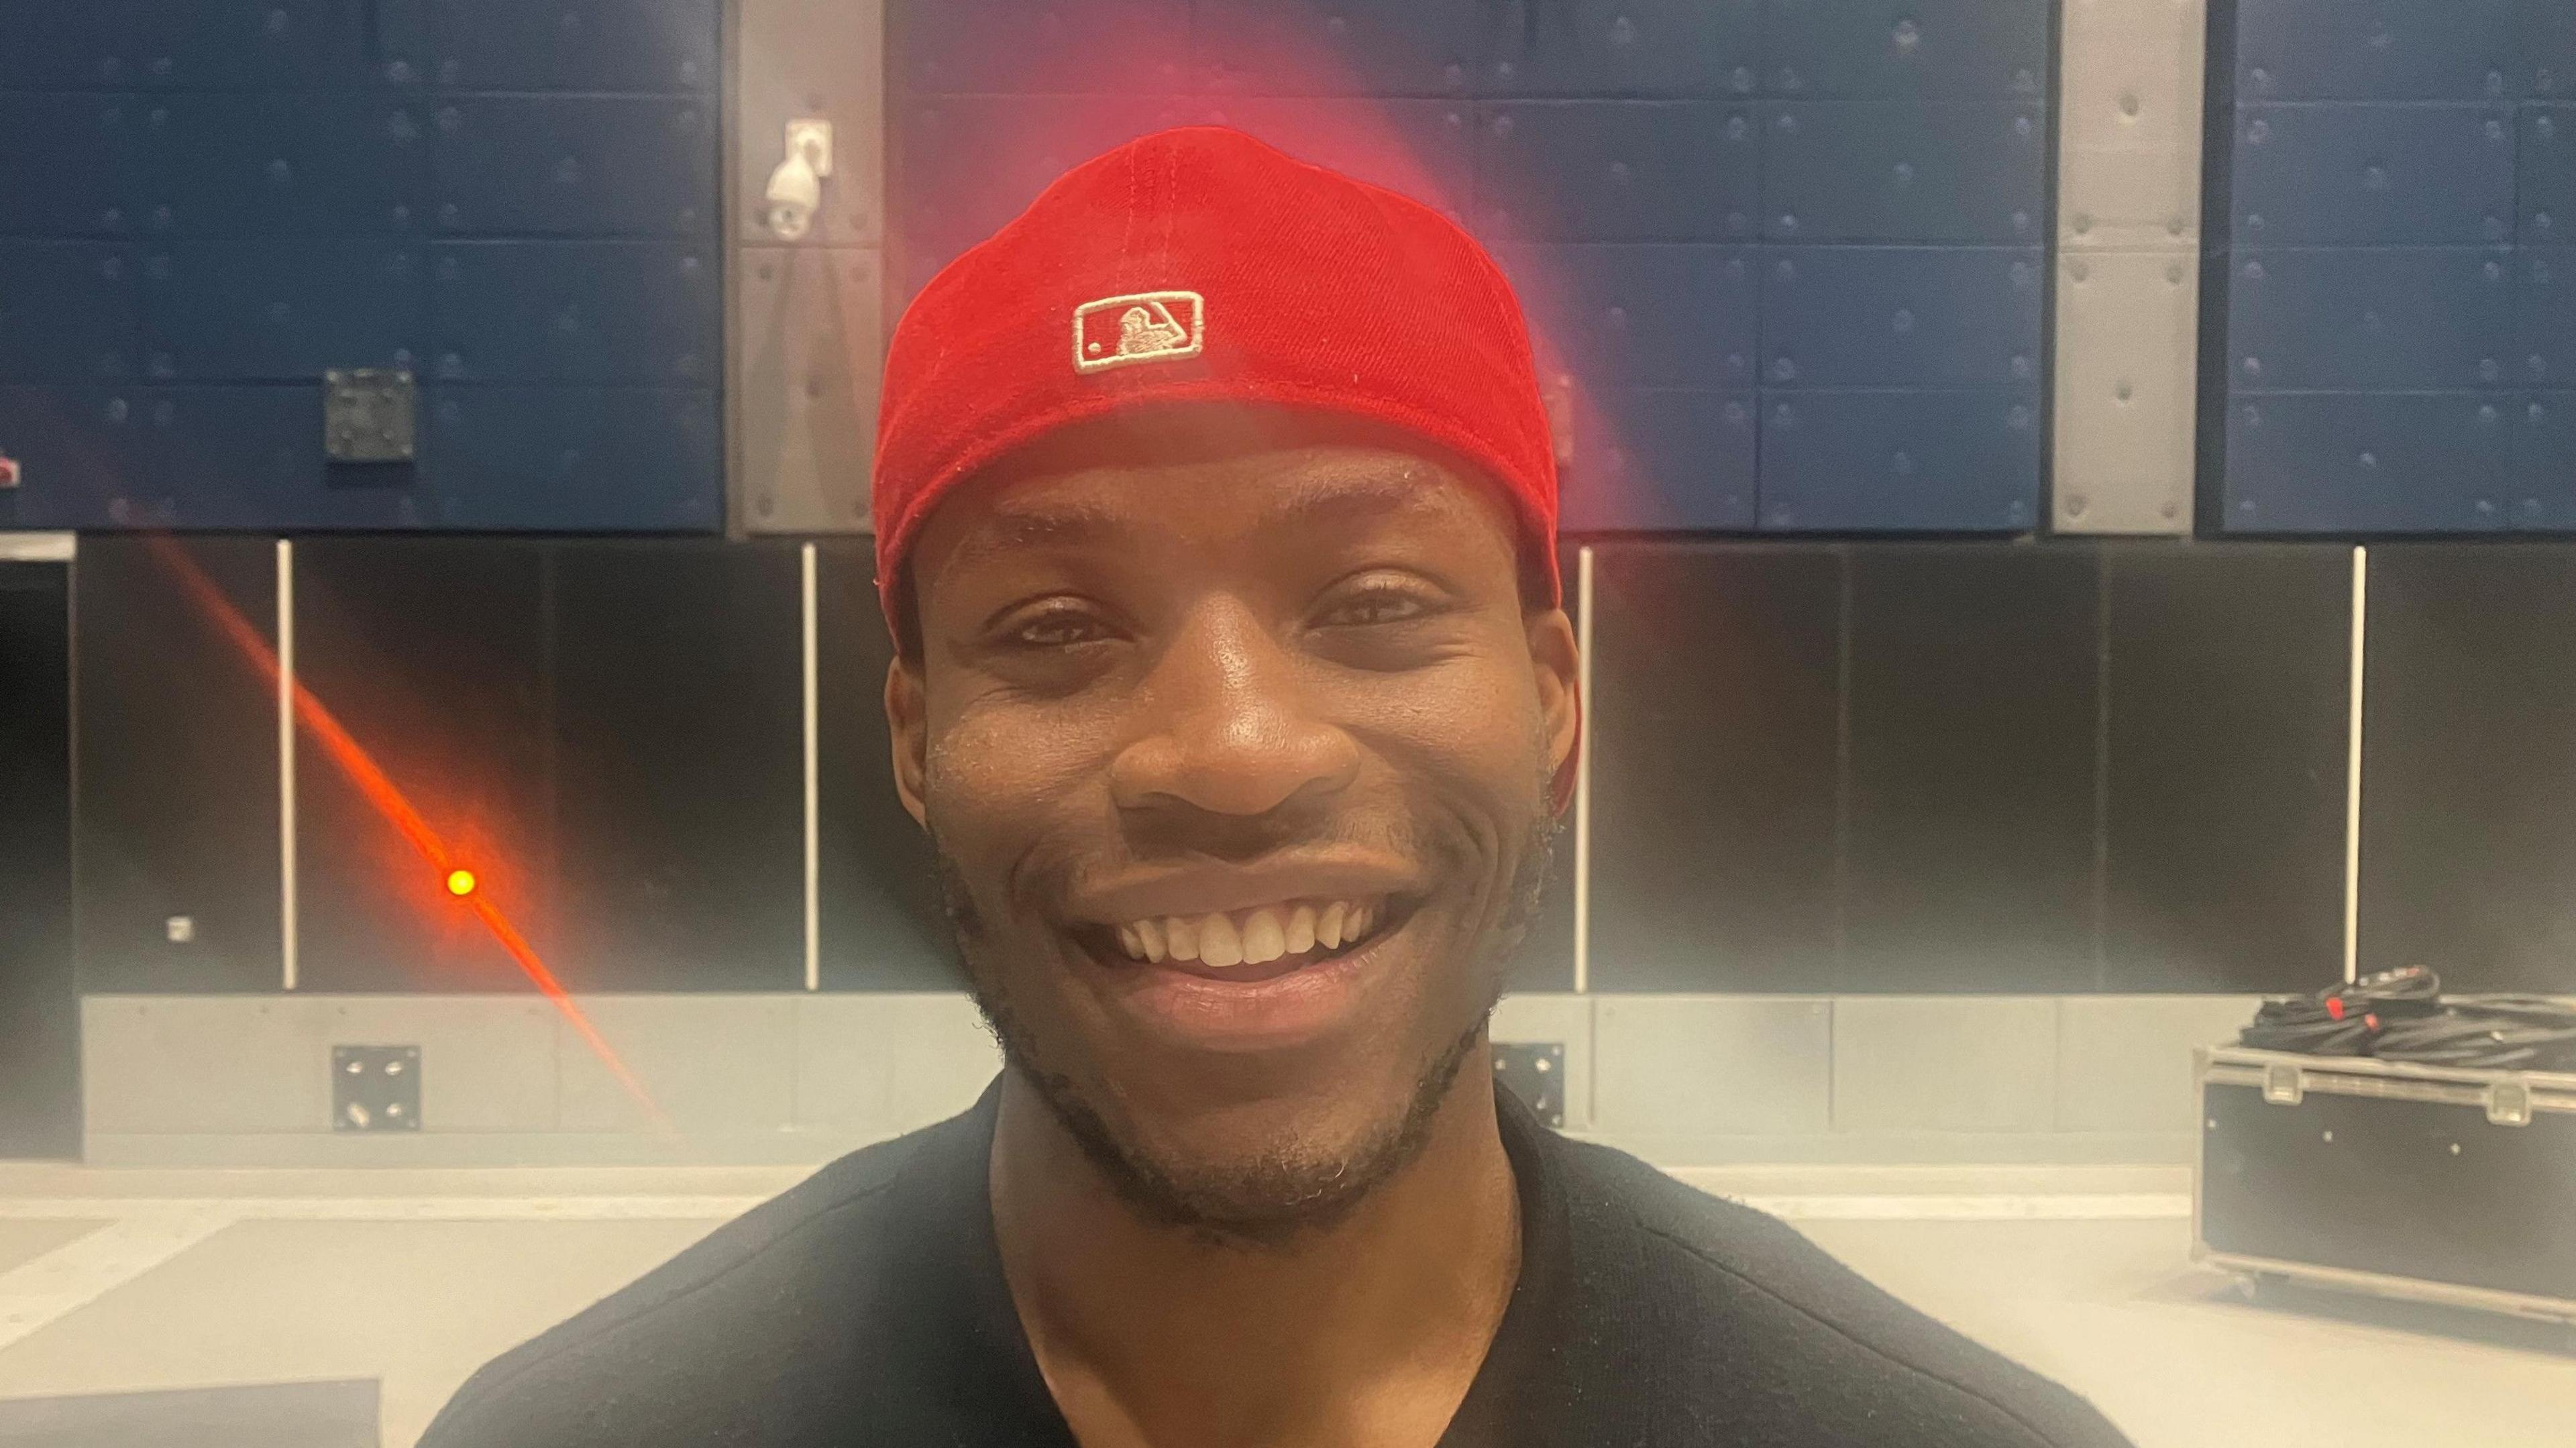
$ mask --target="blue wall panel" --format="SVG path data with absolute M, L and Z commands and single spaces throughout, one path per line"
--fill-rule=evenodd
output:
M 2576 71 L 2576 8 L 2557 0 L 2242 0 L 2219 9 L 2221 73 L 2211 76 L 2211 102 L 2233 139 L 2208 168 L 2230 244 L 2211 256 L 2204 310 L 2222 321 L 2201 361 L 2209 391 L 2203 429 L 2205 516 L 2231 532 L 2430 532 L 2576 528 L 2576 480 L 2569 479 L 2565 393 L 2576 375 L 2576 297 L 2567 288 L 2564 228 L 2576 200 L 2576 107 L 2565 103 Z
M 0 236 L 129 236 L 139 231 L 150 187 L 144 147 L 145 109 L 140 96 L 113 94 L 0 93 L 0 182 Z
M 1765 90 L 1778 96 L 1853 99 L 1904 97 L 1958 101 L 2041 101 L 2051 56 L 2050 0 L 1764 0 Z
M 2038 244 L 2045 230 L 2046 113 L 2037 107 L 1822 102 L 1763 105 L 1762 224 L 1765 238 L 1785 242 L 1920 242 Z
M 1765 248 L 1762 270 L 1763 385 L 1828 388 L 2029 386 L 2038 376 L 2043 255 L 2040 248 L 1888 247 L 1782 247 Z
M 329 368 L 409 368 L 417 363 L 424 315 L 421 250 L 388 240 L 297 237 L 273 240 L 180 242 L 152 252 L 145 259 L 146 370 L 150 377 L 210 381 L 316 381 Z
M 649 242 L 479 242 L 442 243 L 432 249 L 430 303 L 435 336 L 427 354 L 431 373 L 441 380 L 508 381 L 705 383 L 718 372 L 719 359 L 708 346 L 722 331 L 718 262 L 711 247 Z
M 1484 106 L 1477 166 L 1480 229 L 1492 238 L 1618 241 L 1742 241 L 1753 237 L 1762 174 L 1750 107 L 1702 102 L 1566 101 L 1493 103 Z
M 721 263 L 717 240 L 719 0 L 84 0 L 0 0 L 0 385 L 0 446 L 27 466 L 0 522 L 61 527 L 710 529 L 721 525 Z M 416 464 L 334 465 L 325 461 L 320 376 L 329 369 L 411 368 L 422 381 L 422 450 Z M 665 390 L 594 390 L 601 383 L 655 383 Z
M 413 232 L 421 223 L 429 156 L 418 107 L 387 95 L 360 93 L 206 93 L 145 97 L 141 102 L 152 190 L 151 205 L 137 228 L 147 236 L 397 235 Z
M 717 223 L 717 124 L 712 101 L 692 98 L 580 96 L 473 96 L 451 99 L 436 110 L 435 187 L 437 225 L 445 232 L 579 235 L 712 236 Z
M 2517 163 L 2518 238 L 2527 244 L 2576 241 L 2576 105 L 2526 103 L 2522 108 Z
M 2019 531 L 2034 527 L 2041 465 L 2038 388 L 1951 392 L 1915 389 L 1766 392 L 1761 401 L 1762 523 L 1769 528 L 1838 531 L 1908 530 Z
M 1328 9 L 1263 0 L 1196 0 L 1191 18 L 1189 85 L 1216 94 L 1458 98 L 1468 95 L 1490 35 L 1499 28 L 1491 6 L 1482 0 L 1338 0 Z M 1149 43 L 1155 52 L 1170 53 L 1176 32 Z
M 2576 530 L 2576 391 L 2530 393 L 2520 399 L 2523 426 L 2515 466 L 2514 522 L 2517 527 L 2559 531 Z
M 660 0 L 652 5 L 616 0 L 433 0 L 430 21 L 435 37 L 435 84 L 445 87 L 506 91 L 713 92 L 718 78 L 719 0 Z
M 1563 479 L 1562 526 L 1576 532 L 1610 530 L 1744 530 L 1755 523 L 1757 438 L 1753 393 L 1694 389 L 1612 387 L 1586 398 L 1574 422 L 1574 462 Z
M 2226 415 L 2229 467 L 2225 500 L 2228 527 L 2240 531 L 2293 533 L 2475 531 L 2503 528 L 2517 457 L 2528 449 L 2514 396 L 2476 393 L 2326 392 L 2238 396 Z
M 2510 350 L 2512 368 L 2529 386 L 2562 388 L 2576 385 L 2576 248 L 2560 247 L 2521 248 L 2514 306 L 2516 330 Z
M 2397 245 L 2499 243 L 2511 240 L 2515 205 L 2514 117 L 2510 105 L 2326 103 L 2240 106 L 2236 132 L 2233 242 L 2239 245 Z
M 134 259 L 128 248 L 110 244 L 64 241 L 0 241 L 0 383 L 79 379 L 117 380 L 130 376 L 138 365 L 139 332 Z
M 695 532 L 722 526 L 721 492 L 706 485 L 721 467 L 721 430 L 713 394 L 703 389 L 519 387 L 441 387 L 427 409 L 423 438 L 424 470 L 436 478 L 432 525 L 486 529 L 579 529 L 596 526 L 586 520 L 614 516 L 624 528 Z
M 1484 67 L 1483 93 L 1499 97 L 1750 97 L 1757 92 L 1761 62 L 1761 7 L 1756 0 L 1564 0 L 1522 9 L 1516 25 L 1503 26 Z
M 942 265 L 1013 218 L 1065 169 L 1147 131 L 1186 122 L 1233 124 L 1307 158 L 1421 196 L 1464 220 L 1496 253 L 1523 296 L 1551 388 L 1571 383 L 1573 428 L 1564 518 L 1574 530 L 1801 528 L 2028 530 L 2038 517 L 2053 0 L 1046 0 L 889 0 L 888 311 L 895 313 Z M 1762 390 L 1829 390 L 1816 415 L 1864 428 L 1866 447 L 1800 436 L 1773 455 L 1760 404 Z M 1889 471 L 1900 451 L 1921 464 L 1911 476 Z
M 2576 96 L 2576 8 L 2556 0 L 2520 0 L 2517 50 L 2521 59 L 2519 92 L 2535 99 Z
M 2518 0 L 2238 0 L 2235 87 L 2241 100 L 2456 100 L 2477 97 L 2504 99 L 2516 92 Z
M 2371 248 L 2239 250 L 2234 257 L 2226 364 L 2239 385 L 2251 389 L 2312 390 L 2434 390 L 2508 385 L 2520 379 L 2509 370 L 2515 300 L 2512 252 L 2505 248 Z
M 1753 386 L 1759 339 L 1759 286 L 1753 248 L 1684 244 L 1505 244 L 1495 250 L 1522 301 L 1543 359 L 1557 358 L 1594 387 Z

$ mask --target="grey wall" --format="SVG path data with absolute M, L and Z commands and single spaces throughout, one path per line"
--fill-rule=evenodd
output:
M 515 996 L 90 997 L 85 1008 L 89 1159 L 106 1164 L 571 1164 L 655 1161 L 808 1162 L 937 1120 L 966 1106 L 998 1067 L 998 1055 L 963 995 L 874 993 L 584 996 L 579 1007 L 650 1092 L 671 1128 L 661 1131 L 547 1004 Z M 1567 1129 L 1673 1166 L 1758 1161 L 1962 1162 L 2182 1162 L 2194 1141 L 2190 1049 L 2227 1039 L 2256 1003 L 2246 997 L 1860 997 L 1577 995 L 1508 996 L 1494 1019 L 1497 1040 L 1561 1043 L 1566 1049 Z M 418 1045 L 423 1110 L 418 1133 L 334 1132 L 329 1090 L 332 1045 Z

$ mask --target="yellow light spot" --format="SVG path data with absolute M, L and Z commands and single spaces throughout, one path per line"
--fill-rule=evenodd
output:
M 457 869 L 450 872 L 446 880 L 446 886 L 450 894 L 462 898 L 472 893 L 477 887 L 477 878 L 470 870 Z

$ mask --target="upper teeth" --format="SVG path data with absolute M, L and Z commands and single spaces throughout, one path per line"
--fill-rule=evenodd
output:
M 1142 919 L 1116 927 L 1121 946 L 1131 958 L 1156 962 L 1168 959 L 1195 962 L 1214 969 L 1263 964 L 1320 947 L 1331 951 L 1365 938 L 1382 914 L 1382 901 L 1331 901 L 1274 904 L 1241 911 Z

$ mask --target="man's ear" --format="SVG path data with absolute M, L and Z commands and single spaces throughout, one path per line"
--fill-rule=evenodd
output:
M 899 655 L 889 666 L 884 695 L 884 705 L 889 731 L 892 768 L 897 790 L 904 807 L 918 823 L 927 826 L 924 793 L 928 731 L 924 685 L 918 666 Z
M 1539 700 L 1553 796 L 1551 804 L 1560 815 L 1572 802 L 1576 765 L 1581 744 L 1582 708 L 1579 647 L 1573 623 L 1560 607 L 1528 615 L 1527 635 Z

